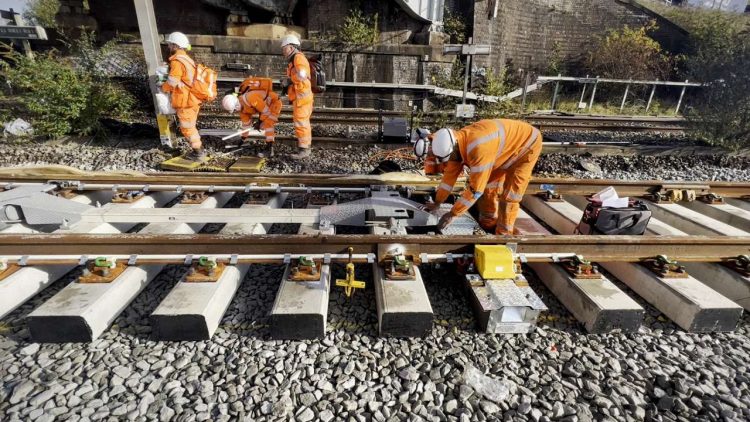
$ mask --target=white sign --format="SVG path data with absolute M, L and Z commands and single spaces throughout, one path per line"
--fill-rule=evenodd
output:
M 473 118 L 475 115 L 475 106 L 472 104 L 456 104 L 456 118 Z

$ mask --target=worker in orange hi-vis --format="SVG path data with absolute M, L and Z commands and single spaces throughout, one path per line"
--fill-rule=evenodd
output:
M 464 190 L 450 211 L 443 216 L 438 224 L 438 229 L 443 230 L 458 216 L 464 213 L 477 202 L 480 225 L 487 231 L 500 235 L 512 235 L 523 195 L 531 178 L 532 171 L 542 151 L 542 137 L 538 129 L 522 121 L 498 119 L 479 121 L 456 131 L 449 129 L 441 129 L 429 137 L 421 137 L 414 145 L 416 155 L 425 158 L 431 154 L 444 164 L 444 173 L 433 203 L 429 203 L 425 208 L 432 212 L 449 197 L 458 178 L 467 166 L 469 171 L 468 189 Z
M 300 49 L 300 39 L 294 35 L 288 35 L 282 38 L 281 44 L 282 52 L 288 61 L 287 72 L 287 78 L 282 85 L 282 91 L 286 92 L 293 108 L 293 123 L 298 145 L 298 152 L 289 156 L 296 160 L 307 158 L 311 155 L 312 134 L 310 120 L 313 109 L 313 97 L 310 65 L 307 59 Z
M 171 103 L 178 117 L 180 130 L 183 135 L 188 141 L 192 149 L 186 158 L 200 162 L 205 162 L 208 158 L 203 149 L 201 139 L 196 126 L 201 102 L 191 91 L 189 85 L 193 83 L 195 77 L 196 65 L 186 52 L 190 47 L 189 41 L 185 34 L 179 32 L 175 32 L 168 35 L 166 39 L 169 50 L 172 55 L 169 59 L 169 72 L 167 80 L 162 86 L 162 90 L 167 93 L 171 93 Z
M 275 140 L 275 126 L 278 121 L 282 106 L 281 101 L 277 94 L 272 91 L 272 80 L 267 78 L 249 77 L 244 80 L 239 89 L 239 93 L 227 95 L 222 99 L 222 107 L 229 112 L 239 112 L 243 130 L 253 128 L 264 131 L 266 146 L 265 156 L 273 157 L 273 147 Z M 253 125 L 253 118 L 255 114 L 259 115 L 259 120 Z M 249 134 L 243 134 L 242 139 L 248 138 Z

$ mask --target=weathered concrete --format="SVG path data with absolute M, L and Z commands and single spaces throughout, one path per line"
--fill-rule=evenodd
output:
M 0 282 L 0 319 L 49 286 L 67 273 L 75 268 L 75 266 L 65 265 L 56 265 L 52 266 L 38 266 L 22 268 L 4 280 Z M 88 233 L 95 234 L 118 233 L 126 231 L 136 225 L 134 224 L 113 225 L 105 223 L 103 224 L 85 224 L 75 225 L 68 230 L 57 230 L 56 233 Z M 157 204 L 164 204 L 173 196 L 163 193 L 157 193 L 143 198 L 132 204 L 116 204 L 112 203 L 104 205 L 104 207 L 128 208 L 135 207 L 151 207 Z M 85 195 L 79 195 L 71 200 L 88 204 L 96 202 L 96 198 L 105 199 L 98 194 L 93 196 Z
M 414 267 L 415 275 L 415 280 L 387 280 L 384 275 L 379 265 L 376 263 L 372 266 L 378 316 L 379 335 L 389 337 L 420 337 L 426 335 L 431 331 L 433 319 L 433 311 L 423 281 L 420 270 L 417 266 Z
M 180 280 L 150 316 L 154 337 L 159 340 L 182 341 L 209 340 L 218 327 L 222 318 L 248 271 L 250 265 L 226 266 L 217 282 L 195 283 L 185 282 L 185 278 Z M 230 224 L 221 229 L 221 234 L 265 234 L 272 224 Z M 280 208 L 288 195 L 281 194 L 272 196 L 265 205 L 249 204 L 242 205 L 241 209 L 251 209 L 261 212 L 265 209 Z
M 95 340 L 137 296 L 164 267 L 163 265 L 145 265 L 128 268 L 111 283 L 89 284 L 74 282 L 67 286 L 56 295 L 29 315 L 28 320 L 31 337 L 38 342 L 82 342 Z M 172 223 L 146 226 L 140 233 L 153 234 L 192 234 L 201 230 L 202 224 Z M 231 198 L 232 193 L 220 193 L 211 196 L 199 205 L 178 204 L 174 207 L 206 209 L 221 207 Z
M 718 204 L 714 205 L 708 204 L 701 201 L 693 201 L 689 202 L 681 202 L 680 205 L 727 225 L 732 226 L 746 232 L 750 233 L 750 211 L 736 206 L 729 203 Z
M 652 216 L 673 227 L 692 235 L 714 235 L 737 236 L 750 236 L 750 232 L 745 231 L 684 206 L 680 203 L 654 203 L 649 201 L 645 201 L 652 212 Z M 744 216 L 749 214 L 743 211 Z M 737 210 L 739 213 L 743 210 Z
M 742 308 L 691 276 L 680 279 L 663 279 L 641 265 L 628 263 L 611 263 L 599 263 L 599 264 L 684 329 L 699 332 L 734 330 L 742 313 Z M 545 202 L 540 198 L 527 195 L 523 201 L 523 205 L 559 233 L 564 234 L 571 234 L 581 215 L 581 210 L 568 202 Z
M 557 264 L 537 263 L 529 263 L 528 266 L 534 270 L 544 284 L 571 313 L 579 321 L 583 324 L 587 331 L 596 333 L 611 331 L 617 329 L 624 331 L 636 331 L 643 320 L 645 310 L 629 296 L 622 291 L 603 275 L 597 279 L 578 279 L 573 277 Z M 516 227 L 520 235 L 549 235 L 552 234 L 523 210 L 520 210 L 516 223 Z M 533 208 L 542 208 L 540 203 L 535 203 Z
M 321 277 L 319 281 L 307 282 L 288 281 L 288 277 L 290 270 L 289 264 L 285 269 L 270 316 L 270 329 L 272 337 L 278 339 L 307 339 L 322 338 L 325 334 L 328 310 L 331 274 L 329 265 L 322 264 L 321 269 Z M 297 234 L 313 236 L 323 234 L 334 234 L 334 229 L 330 227 L 323 230 L 316 224 L 301 224 Z M 321 208 L 309 204 L 307 208 Z

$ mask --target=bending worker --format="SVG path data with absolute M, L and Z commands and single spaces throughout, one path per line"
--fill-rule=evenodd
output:
M 310 78 L 311 74 L 309 62 L 300 49 L 300 40 L 294 35 L 287 35 L 281 40 L 282 54 L 289 60 L 286 74 L 288 78 L 282 85 L 282 91 L 285 89 L 293 108 L 293 123 L 298 145 L 298 152 L 289 156 L 296 160 L 306 158 L 311 155 L 311 148 L 312 134 L 310 120 L 313 108 L 313 93 Z
M 273 157 L 273 147 L 275 140 L 275 127 L 281 111 L 282 104 L 277 94 L 272 91 L 272 80 L 267 78 L 249 77 L 244 80 L 239 89 L 239 93 L 225 96 L 222 100 L 222 105 L 225 110 L 231 112 L 240 112 L 241 130 L 253 128 L 263 130 L 265 136 L 266 150 L 265 154 L 269 157 Z M 253 125 L 253 118 L 257 113 L 260 119 Z M 243 134 L 242 139 L 248 138 L 249 134 Z
M 188 141 L 192 149 L 191 153 L 186 156 L 187 159 L 204 163 L 208 158 L 202 148 L 201 138 L 196 127 L 197 119 L 201 103 L 191 92 L 189 87 L 194 81 L 196 65 L 186 52 L 190 47 L 189 41 L 185 34 L 176 31 L 167 36 L 166 40 L 171 55 L 169 59 L 169 73 L 167 81 L 162 86 L 162 90 L 167 93 L 171 93 L 171 102 L 178 118 L 181 133 Z
M 450 211 L 441 218 L 437 229 L 442 230 L 450 224 L 454 218 L 464 213 L 477 201 L 480 225 L 487 231 L 500 235 L 512 235 L 522 198 L 530 180 L 533 168 L 542 150 L 542 137 L 538 129 L 522 121 L 500 119 L 496 120 L 482 120 L 456 131 L 447 128 L 439 130 L 430 137 L 421 137 L 415 144 L 415 152 L 419 157 L 435 156 L 439 162 L 444 164 L 444 173 L 433 203 L 427 205 L 427 211 L 433 211 L 448 198 L 465 165 L 469 169 L 468 189 L 464 190 Z

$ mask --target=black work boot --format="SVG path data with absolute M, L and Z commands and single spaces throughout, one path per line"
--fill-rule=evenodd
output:
M 208 157 L 204 149 L 200 149 L 196 150 L 194 149 L 185 156 L 185 158 L 191 161 L 197 162 L 200 163 L 204 163 L 208 161 Z
M 298 148 L 298 152 L 290 155 L 290 158 L 294 160 L 300 160 L 308 158 L 311 156 L 311 148 Z

